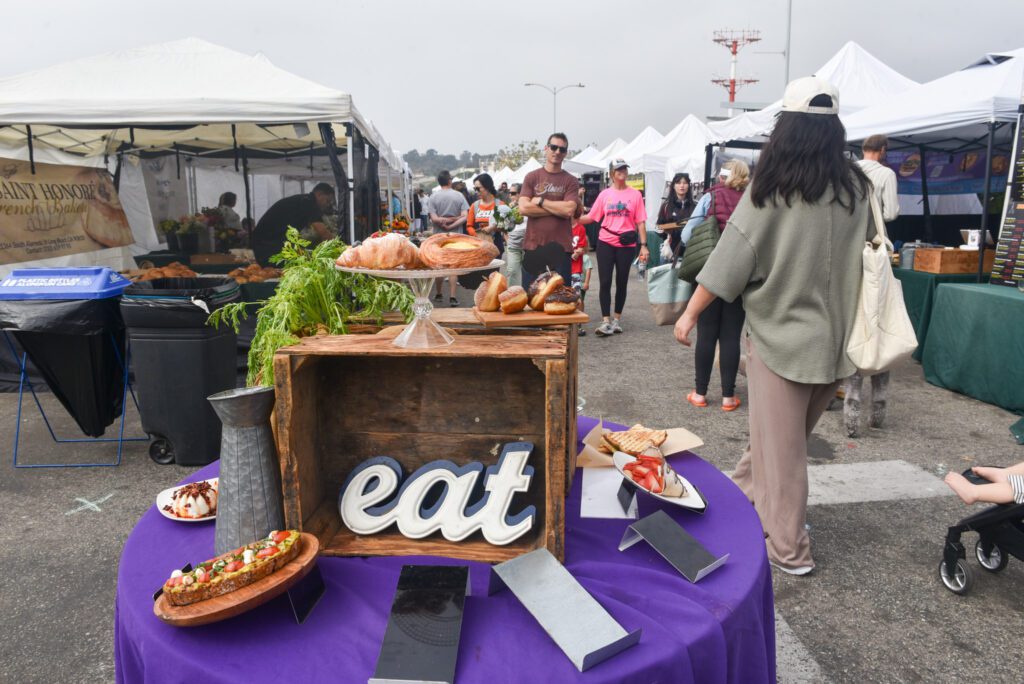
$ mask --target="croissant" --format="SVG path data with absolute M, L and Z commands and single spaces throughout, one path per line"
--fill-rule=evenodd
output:
M 390 233 L 380 237 L 368 239 L 360 245 L 346 250 L 336 261 L 338 266 L 350 268 L 359 268 L 389 270 L 402 268 L 411 269 L 420 267 L 419 250 L 406 238 L 398 234 Z
M 440 233 L 432 236 L 423 242 L 420 248 L 420 256 L 425 265 L 429 268 L 437 269 L 454 268 L 470 268 L 488 265 L 494 259 L 498 257 L 498 249 L 492 242 L 463 234 Z

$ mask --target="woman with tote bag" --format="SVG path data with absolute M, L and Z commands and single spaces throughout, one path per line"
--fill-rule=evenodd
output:
M 749 401 L 750 443 L 732 477 L 754 504 L 763 524 L 769 561 L 789 574 L 804 575 L 814 568 L 806 522 L 807 491 L 807 437 L 834 395 L 840 381 L 856 369 L 847 352 L 860 295 L 865 244 L 877 236 L 869 202 L 870 184 L 864 173 L 845 156 L 845 131 L 839 119 L 839 92 L 823 78 L 807 77 L 788 84 L 777 123 L 761 155 L 756 175 L 697 279 L 698 285 L 675 329 L 676 340 L 687 346 L 699 314 L 717 299 L 733 301 L 742 295 L 746 316 L 745 336 Z

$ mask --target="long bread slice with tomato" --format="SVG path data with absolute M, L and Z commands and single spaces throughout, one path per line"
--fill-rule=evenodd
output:
M 273 531 L 265 538 L 202 563 L 189 573 L 183 574 L 177 569 L 165 583 L 163 589 L 169 603 L 180 607 L 228 593 L 248 585 L 270 575 L 298 555 L 300 534 L 297 530 Z

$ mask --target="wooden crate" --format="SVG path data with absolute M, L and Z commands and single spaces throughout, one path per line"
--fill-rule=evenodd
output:
M 569 337 L 564 331 L 541 331 L 507 334 L 460 334 L 451 346 L 426 350 L 401 349 L 392 345 L 390 336 L 362 335 L 307 338 L 297 345 L 279 350 L 275 358 L 275 428 L 281 464 L 286 526 L 317 535 L 324 555 L 435 555 L 498 563 L 543 546 L 561 560 L 564 555 L 564 506 L 567 470 L 575 455 L 575 370 Z M 377 535 L 358 536 L 343 525 L 337 505 L 342 483 L 353 468 L 372 456 L 389 455 L 403 464 L 407 474 L 427 462 L 446 458 L 460 465 L 473 461 L 495 465 L 503 443 L 529 440 L 535 447 L 529 463 L 535 469 L 530 491 L 515 496 L 513 512 L 533 503 L 537 510 L 534 526 L 527 534 L 506 546 L 491 545 L 478 533 L 461 542 L 448 542 L 439 533 L 420 540 L 405 538 L 393 527 Z
M 914 270 L 931 273 L 954 274 L 976 273 L 978 269 L 978 262 L 979 252 L 975 250 L 947 249 L 937 248 L 917 248 L 914 252 Z M 987 249 L 984 254 L 983 265 L 983 273 L 989 273 L 992 269 L 995 253 L 993 249 Z

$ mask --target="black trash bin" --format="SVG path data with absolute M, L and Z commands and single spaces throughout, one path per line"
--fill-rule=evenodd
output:
M 239 287 L 233 279 L 221 277 L 165 278 L 138 283 L 125 290 L 120 304 L 131 347 L 131 362 L 143 429 L 151 436 L 149 455 L 159 463 L 176 463 L 180 465 L 206 465 L 219 457 L 221 423 L 206 399 L 209 395 L 236 387 L 235 353 L 237 337 L 229 327 L 214 328 L 205 324 L 210 312 L 239 298 Z

